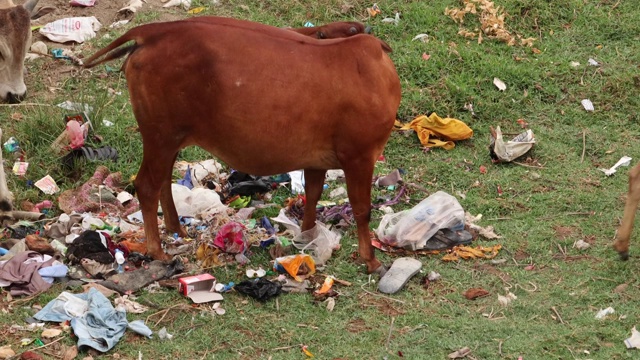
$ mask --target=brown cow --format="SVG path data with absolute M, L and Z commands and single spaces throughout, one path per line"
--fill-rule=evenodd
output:
M 164 211 L 167 231 L 182 233 L 171 192 L 172 167 L 180 149 L 193 145 L 202 147 L 233 168 L 253 175 L 270 175 L 304 168 L 306 201 L 302 230 L 307 230 L 315 225 L 316 205 L 321 195 L 326 170 L 342 168 L 345 173 L 349 196 L 357 224 L 360 257 L 366 262 L 368 273 L 385 270 L 375 255 L 369 232 L 371 182 L 374 166 L 390 135 L 401 98 L 400 82 L 395 67 L 377 38 L 364 34 L 341 39 L 319 40 L 287 30 L 247 21 L 210 17 L 203 21 L 192 20 L 148 24 L 133 28 L 87 60 L 84 66 L 89 67 L 129 54 L 123 66 L 127 80 L 132 106 L 143 141 L 143 159 L 135 184 L 142 211 L 149 255 L 157 259 L 167 259 L 161 247 L 156 213 L 159 199 Z
M 16 6 L 11 0 L 0 0 L 0 100 L 12 103 L 16 103 L 22 100 L 26 93 L 26 86 L 24 82 L 24 62 L 25 56 L 31 41 L 31 36 L 30 19 L 35 19 L 50 12 L 55 9 L 47 6 L 36 11 L 33 11 L 39 0 L 29 0 L 23 5 Z
M 615 250 L 619 253 L 622 260 L 627 260 L 629 255 L 629 241 L 633 228 L 635 217 L 640 200 L 640 163 L 631 169 L 629 174 L 628 193 L 624 210 L 623 217 L 621 224 L 616 235 L 616 239 L 613 245 Z

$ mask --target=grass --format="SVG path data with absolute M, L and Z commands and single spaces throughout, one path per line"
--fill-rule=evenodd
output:
M 449 151 L 438 149 L 424 152 L 414 135 L 393 134 L 385 151 L 387 162 L 378 164 L 377 173 L 384 174 L 397 167 L 406 170 L 405 180 L 421 185 L 431 193 L 439 190 L 467 195 L 459 200 L 465 211 L 483 214 L 482 226 L 493 225 L 503 238 L 480 245 L 503 244 L 499 258 L 508 261 L 500 266 L 484 260 L 444 263 L 439 256 L 420 256 L 424 274 L 413 279 L 404 290 L 389 299 L 369 294 L 376 291 L 365 272 L 350 257 L 355 245 L 354 227 L 349 229 L 325 271 L 354 284 L 350 287 L 336 286 L 340 293 L 333 313 L 307 295 L 285 295 L 265 305 L 232 293 L 225 296 L 225 316 L 212 316 L 205 305 L 171 312 L 157 325 L 158 315 L 148 323 L 156 333 L 163 326 L 176 336 L 171 341 L 149 340 L 128 333 L 112 352 L 97 357 L 143 358 L 302 359 L 301 343 L 320 359 L 380 359 L 384 358 L 439 359 L 467 345 L 476 359 L 637 359 L 637 350 L 627 350 L 622 342 L 638 322 L 638 247 L 632 243 L 632 260 L 621 263 L 609 246 L 620 220 L 627 185 L 626 168 L 609 178 L 597 169 L 611 166 L 624 154 L 635 158 L 640 150 L 638 118 L 640 83 L 640 10 L 631 2 L 604 0 L 496 0 L 507 11 L 506 26 L 511 32 L 534 38 L 539 54 L 527 47 L 511 46 L 486 38 L 482 43 L 457 35 L 459 26 L 444 14 L 445 8 L 460 7 L 459 1 L 392 1 L 378 3 L 384 14 L 367 21 L 394 50 L 392 56 L 403 85 L 403 98 L 398 116 L 402 122 L 430 112 L 462 120 L 474 130 L 474 137 Z M 60 77 L 53 95 L 38 75 L 52 60 L 46 59 L 29 64 L 31 95 L 29 101 L 53 104 L 68 100 L 90 103 L 95 108 L 94 125 L 106 144 L 119 148 L 120 162 L 103 164 L 127 177 L 135 175 L 140 160 L 141 146 L 128 101 L 124 76 L 114 72 L 103 78 L 96 76 L 104 70 Z M 64 190 L 81 185 L 92 174 L 95 164 L 84 165 L 71 175 L 63 171 L 48 147 L 61 131 L 63 110 L 53 107 L 0 107 L 5 137 L 16 136 L 28 155 L 29 179 L 36 180 L 50 172 Z M 370 3 L 354 0 L 351 12 L 341 14 L 341 1 L 324 0 L 310 4 L 298 1 L 228 1 L 203 12 L 252 20 L 279 26 L 359 19 Z M 511 133 L 522 131 L 516 120 L 526 119 L 538 140 L 528 162 L 538 167 L 491 163 L 487 150 L 490 125 Z M 3 329 L 33 313 L 32 304 L 45 304 L 63 289 L 56 285 L 50 291 L 0 316 Z M 140 298 L 157 306 L 143 315 L 128 314 L 130 319 L 141 319 L 177 303 L 189 304 L 183 297 L 171 292 L 161 294 L 141 292 Z M 10 174 L 9 185 L 19 200 L 39 201 L 49 198 Z M 211 270 L 222 281 L 240 281 L 244 270 L 233 266 Z M 109 30 L 111 39 L 99 38 L 79 48 L 86 57 L 124 30 Z M 413 189 L 395 211 L 410 208 L 430 194 Z M 488 290 L 491 295 L 471 302 L 461 295 L 474 286 Z M 429 271 L 439 271 L 443 278 L 424 289 L 418 280 Z M 200 161 L 208 155 L 199 149 L 185 149 L 179 158 Z M 505 287 L 519 297 L 505 308 L 498 303 L 497 294 L 506 294 Z M 134 24 L 162 19 L 162 12 L 140 13 Z M 268 255 L 256 249 L 251 266 L 268 266 Z M 596 311 L 612 305 L 617 313 L 601 321 L 594 318 Z M 398 26 L 382 23 L 382 17 L 392 17 L 397 10 L 403 15 Z M 592 100 L 596 110 L 588 114 L 579 103 L 584 97 Z M 571 245 L 580 238 L 593 244 L 588 250 L 577 250 Z M 500 93 L 492 83 L 494 76 L 504 80 L 508 89 Z M 0 345 L 16 344 L 21 334 L 0 339 Z M 419 33 L 429 33 L 428 43 L 410 40 Z M 471 30 L 478 26 L 468 14 L 464 25 Z M 473 103 L 477 117 L 462 109 L 466 103 Z M 602 63 L 598 68 L 586 65 L 589 57 Z M 372 227 L 376 226 L 383 213 L 374 211 Z M 107 88 L 123 92 L 122 96 L 108 96 Z M 103 127 L 101 118 L 112 120 L 114 127 Z M 14 112 L 22 114 L 22 121 L 9 120 Z M 624 292 L 612 291 L 620 284 L 629 284 Z M 69 336 L 61 342 L 71 346 L 75 341 Z M 394 259 L 388 254 L 379 254 L 388 263 Z M 489 170 L 484 175 L 478 170 L 483 164 Z M 423 52 L 430 55 L 428 62 L 422 59 Z M 194 1 L 193 7 L 209 3 Z

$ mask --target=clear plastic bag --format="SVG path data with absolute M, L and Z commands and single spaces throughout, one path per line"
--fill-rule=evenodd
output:
M 323 224 L 317 221 L 314 227 L 298 234 L 292 241 L 293 245 L 298 249 L 302 251 L 308 250 L 312 251 L 312 256 L 315 262 L 319 265 L 324 265 L 327 260 L 331 257 L 333 250 L 338 248 L 340 244 L 340 235 L 330 230 Z
M 401 247 L 413 250 L 421 249 L 425 247 L 426 243 L 438 230 L 447 228 L 454 230 L 462 230 L 464 227 L 464 211 L 456 198 L 442 191 L 438 191 L 422 201 L 412 209 L 398 213 L 385 215 L 381 221 L 377 231 L 378 238 L 383 242 L 389 245 L 397 247 Z

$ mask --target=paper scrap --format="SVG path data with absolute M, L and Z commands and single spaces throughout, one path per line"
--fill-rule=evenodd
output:
M 41 190 L 46 194 L 51 195 L 56 193 L 60 190 L 55 181 L 50 175 L 46 175 L 46 176 L 36 182 L 34 185 Z
M 632 159 L 633 158 L 626 156 L 624 156 L 620 158 L 620 159 L 615 165 L 608 169 L 599 168 L 601 169 L 598 169 L 602 171 L 606 174 L 604 175 L 610 176 L 614 174 L 617 170 L 618 167 L 623 166 L 629 166 Z

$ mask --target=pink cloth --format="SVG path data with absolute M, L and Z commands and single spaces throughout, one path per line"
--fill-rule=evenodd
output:
M 44 256 L 37 252 L 33 251 L 26 251 L 18 253 L 14 256 L 3 265 L 0 266 L 0 279 L 10 283 L 9 288 L 12 296 L 27 295 L 32 295 L 47 290 L 51 285 L 44 280 L 37 271 L 41 268 L 51 266 L 55 260 L 54 257 L 44 262 Z M 36 261 L 25 263 L 28 259 L 40 257 L 41 262 Z

